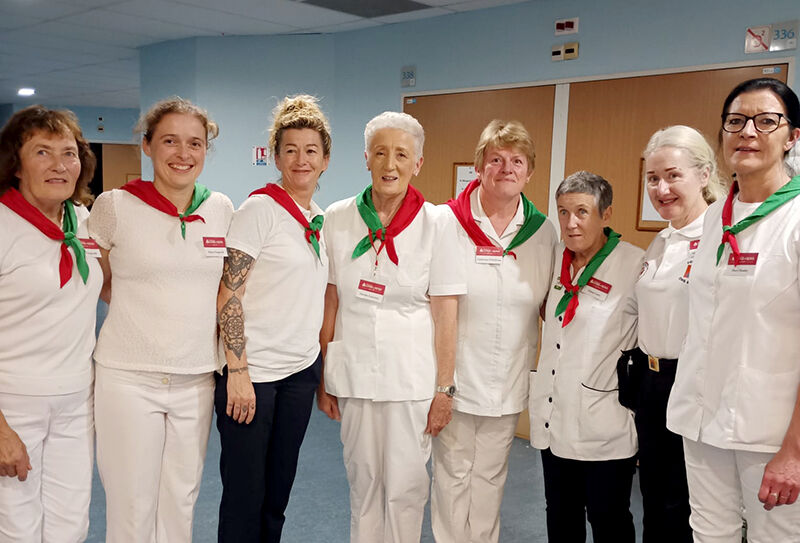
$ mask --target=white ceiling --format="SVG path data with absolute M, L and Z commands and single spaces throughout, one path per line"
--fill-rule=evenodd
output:
M 516 3 L 524 0 L 415 0 L 431 8 L 370 19 L 304 4 L 299 0 L 0 0 L 0 103 L 41 103 L 76 106 L 139 108 L 139 47 L 164 41 L 201 36 L 249 35 L 340 32 Z M 17 97 L 19 87 L 35 87 L 36 95 L 30 98 Z

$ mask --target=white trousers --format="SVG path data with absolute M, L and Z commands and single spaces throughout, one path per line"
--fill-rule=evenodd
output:
M 765 466 L 774 457 L 773 453 L 758 453 L 723 449 L 684 438 L 684 448 L 691 509 L 690 524 L 694 532 L 694 541 L 698 543 L 741 543 L 742 516 L 747 520 L 748 543 L 786 543 L 800 541 L 800 503 L 778 506 L 769 511 L 765 510 L 758 497 Z
M 15 477 L 0 477 L 0 541 L 20 543 L 74 543 L 84 541 L 88 534 L 94 438 L 92 387 L 79 392 L 55 396 L 29 396 L 0 393 L 0 408 L 9 425 L 25 444 L 32 468 L 24 482 Z
M 345 467 L 350 488 L 351 522 L 351 543 L 419 543 L 425 505 L 428 499 L 430 481 L 426 466 L 431 453 L 431 436 L 424 433 L 431 401 L 375 402 L 363 399 L 339 398 L 342 419 L 341 434 Z
M 431 506 L 432 529 L 436 543 L 497 543 L 499 539 L 499 526 L 500 508 L 508 470 L 508 459 L 519 414 L 496 417 L 479 416 L 454 411 L 452 420 L 433 441 L 433 488 Z
M 194 507 L 199 490 L 212 417 L 214 383 L 212 374 L 182 375 L 109 369 L 96 365 L 95 401 L 98 469 L 106 492 L 107 543 L 190 543 L 192 539 L 192 520 Z

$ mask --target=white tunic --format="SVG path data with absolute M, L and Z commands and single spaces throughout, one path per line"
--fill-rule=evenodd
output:
M 112 298 L 107 317 L 100 332 L 94 356 L 96 362 L 109 368 L 184 374 L 195 374 L 213 371 L 218 368 L 216 341 L 216 301 L 223 262 L 220 256 L 206 257 L 203 237 L 225 237 L 234 210 L 227 196 L 214 192 L 195 212 L 206 220 L 186 223 L 186 239 L 182 238 L 179 220 L 152 207 L 127 191 L 116 189 L 100 195 L 95 202 L 88 223 L 89 231 L 101 247 L 110 250 L 109 259 L 112 275 Z
M 689 297 L 688 292 L 689 276 L 703 226 L 704 213 L 689 224 L 680 229 L 670 226 L 659 232 L 646 251 L 641 274 L 635 288 L 639 311 L 638 320 L 638 337 L 639 347 L 646 353 L 660 358 L 677 359 L 684 341 L 688 326 Z
M 320 258 L 306 240 L 304 227 L 270 196 L 260 194 L 249 197 L 234 214 L 228 234 L 228 247 L 237 249 L 256 259 L 249 273 L 242 302 L 244 315 L 247 360 L 251 382 L 270 382 L 282 379 L 311 366 L 319 354 L 319 333 L 323 319 L 324 297 L 328 275 L 328 258 L 325 252 L 324 236 L 320 236 Z M 323 211 L 312 201 L 310 210 L 297 206 L 309 222 Z
M 571 322 L 563 329 L 561 319 L 554 316 L 556 307 L 564 292 L 559 280 L 564 244 L 557 245 L 553 278 L 547 304 L 540 359 L 537 370 L 531 374 L 530 420 L 532 446 L 541 449 L 549 448 L 557 457 L 580 460 L 611 460 L 631 457 L 637 452 L 637 441 L 632 412 L 619 404 L 616 364 L 622 350 L 635 346 L 637 313 L 634 289 L 642 264 L 643 250 L 621 241 L 592 276 L 612 286 L 606 295 L 588 285 L 579 292 L 579 305 Z M 583 268 L 574 275 L 579 277 Z
M 552 222 L 546 220 L 534 234 L 521 245 L 513 248 L 516 258 L 510 255 L 503 257 L 501 265 L 476 263 L 475 245 L 447 205 L 441 207 L 456 224 L 462 263 L 467 273 L 468 295 L 459 299 L 456 375 L 457 392 L 453 409 L 469 414 L 497 417 L 521 412 L 526 406 L 529 386 L 529 374 L 537 354 L 539 308 L 546 297 L 553 270 L 553 250 L 558 241 Z M 521 201 L 515 215 L 502 235 L 498 236 L 480 203 L 479 188 L 471 194 L 472 215 L 483 232 L 498 246 L 506 248 L 525 222 Z
M 431 203 L 425 203 L 412 222 L 394 240 L 400 266 L 390 261 L 385 248 L 380 253 L 375 267 L 376 253 L 371 249 L 354 260 L 351 255 L 358 242 L 369 232 L 356 207 L 356 198 L 352 197 L 332 204 L 326 211 L 324 229 L 330 264 L 329 283 L 336 285 L 339 302 L 333 341 L 328 344 L 325 362 L 325 382 L 327 392 L 336 396 L 388 401 L 423 400 L 432 398 L 435 392 L 437 367 L 434 349 L 434 334 L 429 297 L 466 294 L 466 276 L 458 252 L 455 224 Z M 363 279 L 386 286 L 382 302 L 357 297 L 359 282 Z
M 73 249 L 68 249 L 73 258 L 72 278 L 60 289 L 59 265 L 62 243 L 48 238 L 32 224 L 4 205 L 0 205 L 0 320 L 0 392 L 24 395 L 55 395 L 75 393 L 90 387 L 92 380 L 91 357 L 95 342 L 95 325 L 97 301 L 103 281 L 103 274 L 96 257 L 86 256 L 90 274 L 85 285 L 79 274 Z M 83 206 L 74 206 L 78 222 L 78 237 L 88 238 L 85 221 L 89 213 Z
M 772 453 L 779 449 L 792 415 L 800 381 L 800 337 L 796 328 L 800 322 L 800 286 L 797 279 L 800 266 L 800 198 L 794 198 L 736 236 L 741 253 L 759 253 L 752 274 L 732 274 L 728 261 L 730 249 L 727 243 L 719 265 L 715 265 L 717 249 L 722 236 L 721 215 L 723 201 L 716 202 L 708 209 L 702 239 L 692 268 L 688 335 L 682 352 L 675 382 L 668 406 L 668 428 L 684 437 L 720 448 Z M 733 224 L 748 215 L 760 204 L 741 204 L 736 198 L 734 205 Z

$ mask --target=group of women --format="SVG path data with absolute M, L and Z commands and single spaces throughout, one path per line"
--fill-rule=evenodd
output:
M 800 103 L 788 86 L 769 78 L 737 85 L 723 105 L 720 148 L 734 182 L 726 191 L 706 138 L 692 128 L 677 125 L 656 132 L 644 150 L 644 184 L 654 208 L 669 224 L 644 253 L 611 229 L 612 187 L 602 176 L 583 171 L 568 176 L 555 191 L 560 234 L 522 193 L 535 167 L 534 143 L 520 122 L 491 121 L 480 136 L 475 155 L 476 180 L 446 205 L 434 206 L 410 183 L 423 166 L 424 128 L 409 114 L 384 112 L 365 125 L 365 160 L 372 181 L 359 193 L 322 211 L 312 198 L 331 157 L 330 126 L 313 96 L 286 97 L 275 110 L 268 145 L 281 179 L 254 191 L 236 212 L 228 198 L 197 183 L 216 125 L 201 108 L 177 97 L 157 103 L 140 120 L 143 152 L 153 161 L 153 182 L 137 180 L 99 196 L 88 213 L 94 158 L 73 114 L 33 105 L 14 114 L 0 133 L 0 328 L 0 534 L 8 541 L 80 541 L 86 537 L 94 445 L 107 500 L 107 541 L 188 541 L 214 409 L 222 446 L 219 541 L 278 541 L 314 396 L 321 411 L 341 422 L 344 462 L 350 487 L 351 542 L 418 542 L 431 482 L 425 465 L 433 456 L 432 525 L 436 542 L 496 542 L 510 447 L 521 410 L 530 407 L 531 444 L 541 450 L 549 540 L 585 541 L 587 516 L 596 542 L 634 542 L 629 495 L 638 458 L 644 506 L 644 542 L 739 542 L 744 517 L 750 542 L 792 541 L 800 532 L 800 365 L 800 344 L 791 327 L 800 319 L 800 203 L 800 177 L 790 178 L 783 160 L 800 137 Z M 94 325 L 98 295 L 110 304 L 95 346 Z

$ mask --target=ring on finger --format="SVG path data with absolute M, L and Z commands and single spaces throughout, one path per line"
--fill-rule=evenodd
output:
M 768 495 L 771 497 L 775 497 L 773 498 L 777 501 L 779 498 L 779 493 L 775 492 L 773 492 Z

